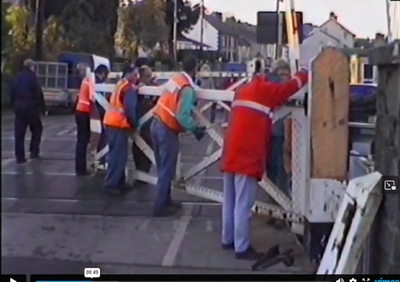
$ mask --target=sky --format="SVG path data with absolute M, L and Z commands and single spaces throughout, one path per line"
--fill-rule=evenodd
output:
M 358 37 L 368 38 L 374 38 L 376 32 L 380 32 L 386 34 L 387 30 L 385 0 L 295 0 L 295 10 L 303 12 L 303 21 L 306 23 L 312 23 L 316 25 L 320 25 L 327 20 L 331 11 L 335 12 L 338 17 L 338 21 Z M 233 14 L 238 19 L 254 24 L 256 24 L 256 15 L 258 11 L 274 11 L 276 6 L 276 0 L 204 0 L 205 6 L 212 11 L 216 11 Z M 201 1 L 199 0 L 192 0 L 193 5 Z

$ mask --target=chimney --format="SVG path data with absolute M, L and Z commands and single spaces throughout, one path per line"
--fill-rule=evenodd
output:
M 329 18 L 334 20 L 337 21 L 337 19 L 338 19 L 336 14 L 334 12 L 330 12 L 329 17 Z
M 220 12 L 216 12 L 214 13 L 216 17 L 222 21 L 222 13 Z
M 373 42 L 374 47 L 378 47 L 386 44 L 387 43 L 384 34 L 380 33 L 376 33 L 375 36 L 375 38 Z

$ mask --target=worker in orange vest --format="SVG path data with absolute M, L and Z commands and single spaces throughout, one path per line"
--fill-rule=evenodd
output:
M 134 65 L 129 65 L 124 68 L 122 79 L 117 84 L 114 91 L 111 96 L 110 101 L 110 108 L 106 111 L 103 122 L 105 126 L 109 148 L 107 171 L 105 181 L 105 191 L 111 195 L 118 195 L 122 194 L 123 190 L 128 187 L 125 181 L 125 168 L 127 163 L 128 153 L 128 141 L 130 132 L 135 129 L 138 129 L 137 102 L 137 87 L 134 85 L 137 83 L 138 71 Z
M 80 89 L 78 94 L 75 115 L 75 119 L 77 127 L 77 138 L 75 154 L 75 171 L 77 176 L 84 176 L 89 174 L 87 168 L 86 156 L 87 154 L 87 149 L 90 139 L 91 132 L 90 127 L 90 113 L 93 103 L 94 87 L 93 83 L 91 83 L 89 78 L 83 78 Z M 108 68 L 104 65 L 100 65 L 94 70 L 95 76 L 95 83 L 103 83 L 106 78 L 108 74 Z
M 198 125 L 195 121 L 192 115 L 196 102 L 196 95 L 194 89 L 197 87 L 194 82 L 197 70 L 197 59 L 191 55 L 182 60 L 183 72 L 175 76 L 162 85 L 163 92 L 156 105 L 154 113 L 154 117 L 150 128 L 152 137 L 158 176 L 156 187 L 156 192 L 153 211 L 155 216 L 167 216 L 175 214 L 182 206 L 181 203 L 173 202 L 171 198 L 171 185 L 175 175 L 180 146 L 179 139 L 179 134 L 185 131 L 191 132 L 197 140 L 201 140 L 204 136 L 205 132 L 205 128 Z
M 256 75 L 252 81 L 238 90 L 232 103 L 232 109 L 229 123 L 224 140 L 221 165 L 221 169 L 224 174 L 224 195 L 222 219 L 222 249 L 234 249 L 236 259 L 251 260 L 256 260 L 261 256 L 250 246 L 250 233 L 251 209 L 255 203 L 257 182 L 261 180 L 264 173 L 267 158 L 272 127 L 272 114 L 275 109 L 281 106 L 304 85 L 307 83 L 307 73 L 303 70 L 295 74 L 294 78 L 285 83 L 274 83 L 266 81 L 265 75 Z

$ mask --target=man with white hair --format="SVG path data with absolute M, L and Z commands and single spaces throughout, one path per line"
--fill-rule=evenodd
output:
M 43 93 L 35 72 L 35 63 L 30 59 L 28 59 L 23 62 L 23 71 L 18 75 L 11 88 L 11 103 L 12 103 L 15 115 L 15 126 L 14 130 L 15 136 L 15 151 L 16 161 L 18 164 L 22 164 L 26 162 L 24 144 L 25 137 L 27 128 L 29 127 L 31 131 L 30 152 L 30 158 L 35 159 L 39 158 L 41 137 L 43 129 L 41 119 L 41 115 L 45 110 L 45 106 Z

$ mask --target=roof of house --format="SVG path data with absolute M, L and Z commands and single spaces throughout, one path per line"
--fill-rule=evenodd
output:
M 192 39 L 185 37 L 187 36 L 181 35 L 177 35 L 177 39 L 178 41 L 182 41 L 194 44 L 195 45 L 200 47 L 200 46 L 208 48 L 212 48 L 209 45 L 202 43 Z
M 369 39 L 360 38 L 356 38 L 354 43 L 354 47 L 357 48 L 372 48 L 374 45 L 373 41 Z
M 340 42 L 340 40 L 328 33 L 319 28 L 315 28 L 309 35 L 308 37 L 309 37 L 316 33 L 317 32 L 319 32 L 338 42 Z
M 250 46 L 253 38 L 251 32 L 248 32 L 240 28 L 240 23 L 234 21 L 230 19 L 228 23 L 228 21 L 222 21 L 222 20 L 219 16 L 214 13 L 215 14 L 204 15 L 204 18 L 207 22 L 221 33 L 225 35 L 233 36 L 238 38 L 238 44 L 242 46 Z M 254 41 L 255 39 L 255 33 L 254 35 Z
M 333 21 L 341 27 L 341 28 L 355 37 L 356 35 L 340 23 L 339 21 L 332 18 L 329 18 L 329 19 L 319 26 L 321 27 L 325 25 L 329 22 Z
M 204 18 L 207 22 L 221 33 L 227 35 L 233 36 L 237 36 L 238 35 L 231 27 L 221 20 L 218 16 L 214 14 L 209 14 L 211 15 L 204 15 Z
M 356 55 L 360 57 L 368 57 L 370 51 L 369 49 L 353 48 L 341 48 L 340 50 L 348 57 L 350 57 L 354 55 Z

